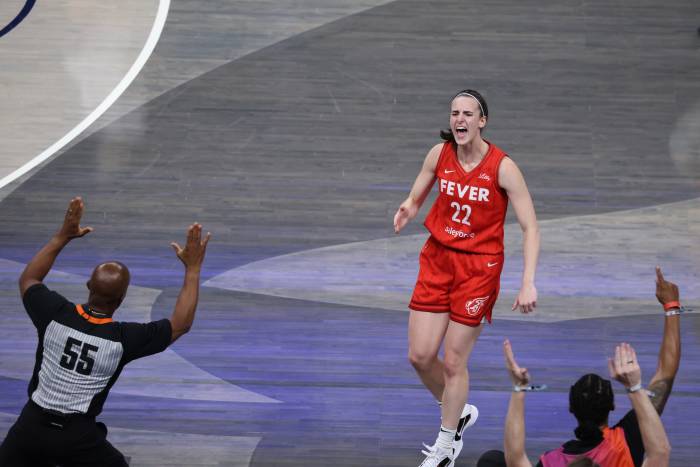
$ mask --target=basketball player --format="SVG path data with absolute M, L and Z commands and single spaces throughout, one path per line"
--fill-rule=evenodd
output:
M 522 174 L 514 162 L 498 147 L 481 137 L 488 120 L 488 105 L 477 91 L 465 90 L 458 93 L 451 102 L 450 129 L 440 133 L 444 141 L 430 150 L 407 198 L 400 206 L 394 217 L 394 229 L 397 234 L 416 216 L 434 183 L 438 182 L 438 196 L 424 223 L 431 234 L 420 254 L 420 271 L 410 304 L 409 331 L 409 359 L 423 383 L 441 405 L 442 424 L 435 445 L 426 447 L 422 467 L 451 466 L 463 447 L 462 431 L 475 422 L 478 412 L 475 407 L 466 403 L 469 385 L 467 362 L 485 321 L 491 322 L 491 313 L 499 292 L 500 276 L 503 266 L 503 229 L 508 201 L 512 204 L 523 233 L 524 265 L 521 287 L 512 308 L 528 314 L 536 307 L 537 293 L 534 282 L 536 265 L 539 252 L 539 231 L 532 201 Z M 444 342 L 444 360 L 438 359 L 438 351 Z
M 0 447 L 0 467 L 53 467 L 57 464 L 103 467 L 128 466 L 123 455 L 106 440 L 106 426 L 94 420 L 101 411 L 109 391 L 125 365 L 135 359 L 161 352 L 182 335 L 189 331 L 194 319 L 198 298 L 200 272 L 210 234 L 201 239 L 201 225 L 196 223 L 188 228 L 186 247 L 171 243 L 185 267 L 185 278 L 171 318 L 148 323 L 114 322 L 112 316 L 125 297 L 130 277 L 127 267 L 119 262 L 104 262 L 95 268 L 87 285 L 89 295 L 86 304 L 74 304 L 42 283 L 62 249 L 72 240 L 90 233 L 92 228 L 79 226 L 84 207 L 81 198 L 74 198 L 70 203 L 61 228 L 27 265 L 19 279 L 19 285 L 25 308 L 38 333 L 38 345 L 34 370 L 28 389 L 30 399 Z

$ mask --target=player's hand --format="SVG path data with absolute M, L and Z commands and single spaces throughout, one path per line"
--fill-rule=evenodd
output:
M 403 203 L 399 208 L 395 214 L 393 223 L 394 225 L 394 230 L 397 235 L 403 228 L 417 213 L 415 209 L 410 207 L 406 205 L 408 203 Z
M 608 358 L 608 365 L 611 378 L 615 379 L 627 388 L 634 386 L 641 383 L 641 370 L 634 350 L 631 345 L 625 343 L 616 346 L 614 358 Z
M 183 249 L 178 243 L 172 241 L 171 245 L 175 251 L 178 257 L 187 268 L 200 268 L 204 259 L 207 245 L 212 233 L 208 233 L 202 240 L 202 227 L 200 223 L 195 223 L 189 226 L 187 233 L 186 245 Z
M 528 285 L 523 285 L 520 290 L 512 307 L 512 311 L 518 309 L 522 313 L 528 313 L 532 312 L 536 308 L 537 296 L 537 290 L 533 283 Z
M 93 227 L 81 227 L 80 222 L 84 209 L 84 203 L 80 197 L 74 197 L 69 203 L 64 219 L 63 223 L 57 235 L 67 240 L 72 240 L 70 239 L 81 237 L 93 231 Z
M 530 379 L 530 377 L 527 369 L 519 367 L 514 357 L 510 341 L 507 338 L 504 342 L 503 347 L 506 364 L 506 368 L 508 369 L 511 379 L 514 385 L 523 386 L 528 386 Z
M 656 270 L 656 296 L 659 302 L 663 305 L 670 302 L 679 301 L 679 291 L 676 284 L 666 281 L 661 270 L 657 265 Z

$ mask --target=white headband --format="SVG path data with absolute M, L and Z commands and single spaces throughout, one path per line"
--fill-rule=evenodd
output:
M 481 102 L 475 96 L 470 93 L 466 92 L 459 92 L 453 99 L 453 100 L 458 97 L 465 96 L 466 96 L 470 97 L 477 101 L 478 104 L 481 111 L 481 115 L 485 117 L 487 117 L 482 106 Z

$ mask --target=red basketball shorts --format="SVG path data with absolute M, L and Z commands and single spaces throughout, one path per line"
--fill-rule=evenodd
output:
M 485 318 L 490 324 L 492 309 L 497 299 L 500 287 L 500 277 L 504 260 L 504 254 L 488 255 L 466 253 L 444 247 L 431 236 L 424 245 L 419 258 L 420 269 L 409 308 L 419 311 L 442 313 L 450 312 L 450 320 L 470 326 L 478 326 Z

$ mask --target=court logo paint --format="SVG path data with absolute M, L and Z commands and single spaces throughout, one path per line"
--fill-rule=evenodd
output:
M 8 24 L 0 29 L 0 38 L 11 31 L 25 19 L 34 7 L 36 0 L 26 0 L 24 7 L 20 11 L 15 18 L 11 20 Z

